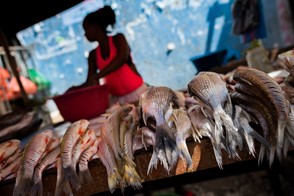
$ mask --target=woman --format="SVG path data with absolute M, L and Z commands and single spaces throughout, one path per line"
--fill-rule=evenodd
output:
M 141 94 L 145 91 L 147 87 L 137 70 L 132 60 L 129 46 L 124 35 L 120 33 L 113 36 L 108 36 L 107 28 L 109 25 L 114 26 L 116 21 L 114 10 L 109 6 L 104 6 L 104 7 L 94 12 L 90 13 L 84 18 L 83 25 L 85 32 L 85 36 L 91 43 L 96 41 L 100 44 L 98 47 L 90 52 L 88 59 L 88 74 L 86 82 L 78 87 L 83 87 L 95 84 L 103 77 L 105 80 L 105 84 L 109 87 L 109 91 L 112 96 L 111 103 L 118 102 L 122 104 L 125 103 L 137 102 Z

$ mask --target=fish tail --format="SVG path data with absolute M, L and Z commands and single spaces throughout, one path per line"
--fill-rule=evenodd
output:
M 246 123 L 242 123 L 242 125 L 241 125 L 244 131 L 249 134 L 249 135 L 263 144 L 267 147 L 269 148 L 270 147 L 270 143 L 263 137 L 257 132 L 251 128 L 251 127 L 248 123 L 244 124 Z
M 122 179 L 119 173 L 115 170 L 113 173 L 108 176 L 108 186 L 111 193 L 115 192 L 114 191 L 122 181 Z
M 35 195 L 42 196 L 43 194 L 43 185 L 42 180 L 38 180 L 34 185 L 32 188 L 31 193 L 31 195 Z
M 255 152 L 256 154 L 254 143 L 253 137 L 252 137 L 248 134 L 246 133 L 248 132 L 243 132 L 244 137 L 248 148 L 249 150 L 249 154 L 251 154 L 254 158 L 255 156 Z
M 17 182 L 13 191 L 13 196 L 16 196 L 29 195 L 31 190 L 30 190 L 32 186 L 32 179 L 30 178 L 24 177 L 22 178 Z
M 94 184 L 93 179 L 90 173 L 88 168 L 84 169 L 86 170 L 80 170 L 79 173 L 79 179 L 81 184 L 85 183 Z
M 190 167 L 192 164 L 192 159 L 191 157 L 185 141 L 177 138 L 177 145 L 184 159 L 186 160 L 187 164 L 187 168 L 191 168 Z
M 160 149 L 158 154 L 158 158 L 161 162 L 162 163 L 165 170 L 169 172 L 169 168 L 170 170 L 167 160 L 166 155 L 164 150 Z
M 269 164 L 270 168 L 273 163 L 275 156 L 275 149 L 273 148 L 270 149 L 269 160 Z
M 217 146 L 213 145 L 213 149 L 215 157 L 217 163 L 219 168 L 222 169 L 223 169 L 222 164 L 222 155 L 220 146 Z
M 225 112 L 223 109 L 224 108 L 218 107 L 214 112 L 215 122 L 218 129 L 221 130 L 221 135 L 222 133 L 222 125 L 224 125 L 227 130 L 228 128 L 228 130 L 237 132 L 238 130 L 233 123 L 233 121 L 231 117 L 227 114 Z
M 173 149 L 171 145 L 168 141 L 167 139 L 163 139 L 164 145 L 164 150 L 166 157 L 166 159 L 169 165 L 171 165 L 172 161 L 172 155 Z M 170 169 L 170 166 L 169 167 Z
M 125 165 L 124 168 L 124 180 L 135 189 L 139 189 L 142 188 L 142 183 L 141 185 L 142 180 L 135 169 L 135 168 L 130 165 Z
M 290 143 L 289 139 L 286 137 L 285 138 L 283 150 L 283 154 L 285 158 L 287 155 Z
M 78 190 L 80 187 L 81 186 L 77 175 L 75 171 L 74 167 L 70 166 L 71 167 L 62 168 L 64 169 L 64 173 L 66 178 L 73 186 L 74 188 L 75 186 L 75 190 Z
M 286 121 L 284 120 L 280 120 L 279 118 L 278 123 L 278 128 L 277 143 L 277 148 L 276 146 L 277 150 L 276 148 L 278 158 L 281 160 L 282 156 L 282 152 L 281 152 L 283 148 L 284 142 L 284 134 L 285 130 L 284 132 L 286 125 Z
M 258 161 L 258 165 L 261 165 L 264 159 L 265 151 L 265 145 L 263 144 L 261 144 L 259 154 Z
M 148 168 L 147 171 L 147 175 L 149 175 L 149 174 L 152 170 L 154 167 L 156 170 L 157 166 L 158 158 L 158 154 L 154 149 L 152 155 L 152 156 L 149 162 Z

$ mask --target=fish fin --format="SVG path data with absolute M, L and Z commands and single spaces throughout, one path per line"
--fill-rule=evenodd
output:
M 263 137 L 257 132 L 253 129 L 251 127 L 249 124 L 249 123 L 246 122 L 246 123 L 242 121 L 240 121 L 241 125 L 243 130 L 252 137 L 257 140 L 263 144 L 267 147 L 270 148 L 270 143 Z
M 258 165 L 261 165 L 264 159 L 265 152 L 265 148 L 266 149 L 264 144 L 261 144 L 259 154 L 258 161 Z
M 114 191 L 118 186 L 118 185 L 122 180 L 122 179 L 118 172 L 115 170 L 113 173 L 108 176 L 108 184 L 109 190 L 112 194 Z
M 171 145 L 167 140 L 168 139 L 163 138 L 164 145 L 164 149 L 163 149 L 165 153 L 166 157 L 166 159 L 169 165 L 171 164 L 172 160 L 172 153 L 173 149 Z
M 290 143 L 289 139 L 286 137 L 285 138 L 284 142 L 283 153 L 284 157 L 288 156 L 287 155 Z
M 31 191 L 31 195 L 35 195 L 42 196 L 43 194 L 43 187 L 42 178 L 41 180 L 37 180 L 39 181 L 33 185 L 35 186 L 33 186 Z
M 71 167 L 62 168 L 64 169 L 64 173 L 66 178 L 73 186 L 74 188 L 75 186 L 75 190 L 78 190 L 81 186 L 77 175 L 73 166 L 69 166 Z
M 124 180 L 135 189 L 139 189 L 142 188 L 142 183 L 141 185 L 142 180 L 135 169 L 135 168 L 129 165 L 125 165 L 124 168 Z
M 177 139 L 177 145 L 183 157 L 187 164 L 187 168 L 191 168 L 190 167 L 192 164 L 192 159 L 188 149 L 185 141 L 178 138 Z
M 286 125 L 286 121 L 284 120 L 280 120 L 279 118 L 278 123 L 278 128 L 277 143 L 276 150 L 278 158 L 281 160 L 282 156 L 282 151 L 284 143 L 284 134 Z
M 149 175 L 149 174 L 152 170 L 154 167 L 156 170 L 157 166 L 158 158 L 158 154 L 154 149 L 150 160 L 149 163 L 147 171 L 147 175 Z
M 158 153 L 158 158 L 161 162 L 165 170 L 169 173 L 169 167 L 165 152 L 163 149 L 160 149 Z
M 254 158 L 255 156 L 255 152 L 256 154 L 254 143 L 253 137 L 250 136 L 247 132 L 243 132 L 243 135 L 245 139 L 247 146 L 249 150 L 249 154 L 251 154 Z
M 15 187 L 13 191 L 13 196 L 19 196 L 26 195 L 30 194 L 31 190 L 30 190 L 32 186 L 32 179 L 28 178 L 21 178 L 15 185 Z M 17 178 L 19 175 L 18 173 L 18 175 Z
M 269 164 L 270 168 L 273 163 L 275 156 L 275 149 L 273 148 L 270 149 L 269 160 Z
M 88 168 L 84 170 L 80 170 L 79 173 L 79 179 L 81 184 L 85 183 L 94 184 L 93 179 L 90 173 Z

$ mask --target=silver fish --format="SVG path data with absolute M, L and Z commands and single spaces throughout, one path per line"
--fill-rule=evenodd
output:
M 171 166 L 174 161 L 172 158 L 174 154 L 180 152 L 177 148 L 176 142 L 175 135 L 176 130 L 169 127 L 165 117 L 171 103 L 177 106 L 178 99 L 173 90 L 167 87 L 150 87 L 140 96 L 140 104 L 142 108 L 142 113 L 144 124 L 150 128 L 149 121 L 155 121 L 156 127 L 156 142 L 153 148 L 153 152 L 148 168 L 148 175 L 152 168 L 157 166 L 157 161 L 160 160 L 164 166 L 164 167 L 168 172 L 171 168 Z
M 191 96 L 194 96 L 198 98 L 209 106 L 210 106 L 213 111 L 213 116 L 215 124 L 215 138 L 216 144 L 218 149 L 220 149 L 221 142 L 221 138 L 223 138 L 223 126 L 225 127 L 227 140 L 226 149 L 230 156 L 237 156 L 236 146 L 242 147 L 242 139 L 238 133 L 238 129 L 236 128 L 230 115 L 232 112 L 232 105 L 231 101 L 226 84 L 219 74 L 212 72 L 201 72 L 196 76 L 192 80 L 188 85 L 188 90 Z M 223 109 L 226 108 L 227 112 Z

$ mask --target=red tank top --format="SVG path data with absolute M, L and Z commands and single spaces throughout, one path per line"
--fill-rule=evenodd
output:
M 128 94 L 132 92 L 138 88 L 143 84 L 143 79 L 136 73 L 131 69 L 127 63 L 126 63 L 113 72 L 106 76 L 105 77 L 105 82 L 109 88 L 109 91 L 112 95 L 117 96 L 123 96 Z M 101 55 L 100 48 L 99 46 L 97 47 L 96 52 L 96 59 L 97 65 L 99 70 L 103 70 L 116 56 L 117 54 L 117 50 L 114 43 L 113 42 L 113 37 L 111 36 L 107 38 L 109 39 L 109 45 L 110 53 L 108 58 L 107 59 L 103 59 Z

